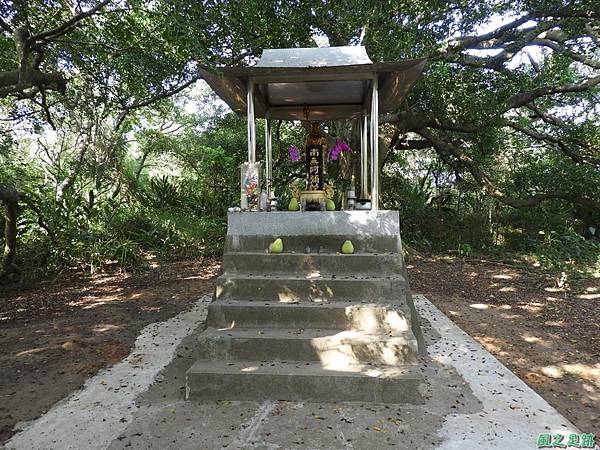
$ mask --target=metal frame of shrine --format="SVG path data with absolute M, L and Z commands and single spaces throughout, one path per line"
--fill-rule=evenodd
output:
M 396 110 L 417 80 L 421 77 L 426 58 L 391 62 L 373 63 L 362 46 L 340 47 L 265 49 L 256 66 L 222 68 L 217 71 L 201 69 L 202 76 L 215 92 L 239 115 L 247 116 L 248 148 L 248 163 L 256 163 L 256 137 L 255 118 L 266 119 L 265 134 L 265 169 L 267 192 L 271 191 L 272 171 L 272 153 L 271 122 L 278 119 L 319 121 L 342 119 L 360 119 L 361 137 L 361 169 L 360 192 L 361 198 L 370 198 L 373 211 L 379 209 L 379 185 L 378 114 Z M 369 167 L 370 171 L 370 191 L 369 186 Z

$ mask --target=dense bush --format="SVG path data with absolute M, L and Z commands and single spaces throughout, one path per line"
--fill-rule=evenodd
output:
M 594 213 L 559 202 L 551 202 L 537 208 L 513 208 L 500 204 L 480 193 L 468 179 L 456 178 L 454 173 L 441 169 L 438 162 L 432 160 L 428 169 L 404 163 L 401 170 L 387 170 L 383 178 L 383 193 L 384 207 L 400 210 L 403 239 L 406 245 L 420 251 L 433 252 L 447 252 L 461 256 L 480 254 L 524 259 L 541 265 L 545 270 L 580 275 L 587 272 L 600 270 L 600 234 L 590 223 L 598 223 L 600 219 Z M 520 181 L 530 183 L 535 182 L 535 169 L 529 178 L 521 174 L 512 181 L 516 184 Z M 413 171 L 406 169 L 413 166 Z

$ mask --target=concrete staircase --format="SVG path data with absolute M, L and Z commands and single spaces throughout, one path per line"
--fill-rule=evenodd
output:
M 417 365 L 420 333 L 405 274 L 396 213 L 391 211 L 361 212 L 258 213 L 230 214 L 222 273 L 217 282 L 214 301 L 209 307 L 206 329 L 199 341 L 199 359 L 187 372 L 187 398 L 253 400 L 272 399 L 313 401 L 361 401 L 394 403 L 421 402 L 423 380 Z M 269 254 L 264 251 L 276 237 L 283 237 L 284 254 Z M 351 256 L 335 253 L 346 238 L 353 241 L 356 253 Z

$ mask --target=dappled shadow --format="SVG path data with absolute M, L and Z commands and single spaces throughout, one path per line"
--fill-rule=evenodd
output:
M 354 366 L 361 364 L 368 365 L 372 364 L 393 366 L 414 363 L 416 359 L 416 347 L 412 346 L 404 336 L 392 336 L 384 334 L 374 335 L 349 331 L 341 331 L 324 337 L 311 339 L 311 344 L 322 367 L 328 370 L 339 371 L 349 371 Z M 367 369 L 370 375 L 374 373 L 375 366 Z M 379 375 L 384 374 L 379 368 Z
M 278 271 L 258 275 L 227 270 L 217 281 L 215 302 L 209 306 L 209 327 L 213 327 L 205 341 L 205 358 L 217 360 L 224 358 L 233 361 L 309 361 L 326 371 L 346 373 L 358 373 L 372 377 L 381 377 L 406 370 L 406 366 L 417 362 L 418 346 L 410 326 L 410 311 L 408 304 L 406 280 L 400 274 L 388 275 L 371 272 L 369 267 L 363 267 L 364 275 L 338 275 L 323 273 L 320 266 L 307 272 L 286 273 L 283 266 Z M 280 257 L 262 254 L 259 262 Z M 240 303 L 244 303 L 244 313 L 234 312 Z M 243 371 L 254 371 L 258 368 L 250 365 Z M 346 260 L 344 255 L 337 255 L 339 261 Z M 320 257 L 318 253 L 303 256 Z
M 213 278 L 218 273 L 219 265 L 217 261 L 200 259 L 195 261 L 155 264 L 154 268 L 145 273 L 129 274 L 125 273 L 75 277 L 25 290 L 12 289 L 1 291 L 0 314 L 0 344 L 3 350 L 0 354 L 0 397 L 4 400 L 0 410 L 0 441 L 9 436 L 16 422 L 33 419 L 73 390 L 79 388 L 86 378 L 108 364 L 116 363 L 129 353 L 130 346 L 145 325 L 167 318 L 191 306 L 192 302 L 213 289 Z
M 92 276 L 73 275 L 56 283 L 44 282 L 32 288 L 18 289 L 14 287 L 0 292 L 3 298 L 0 307 L 0 326 L 10 321 L 17 320 L 30 321 L 41 316 L 61 316 L 65 313 L 82 308 L 88 309 L 111 304 L 120 304 L 137 301 L 143 303 L 162 302 L 165 296 L 155 287 L 160 286 L 170 291 L 170 299 L 177 301 L 178 297 L 183 298 L 190 288 L 200 286 L 217 275 L 220 267 L 219 263 L 214 260 L 191 260 L 185 262 L 157 264 L 150 270 L 140 273 L 97 274 Z
M 518 267 L 502 263 L 453 259 L 424 258 L 415 260 L 408 269 L 413 290 L 424 294 L 453 320 L 529 384 L 551 404 L 583 430 L 597 429 L 600 424 L 600 378 L 599 374 L 600 326 L 597 319 L 600 313 L 600 300 L 594 295 L 600 292 L 600 279 L 590 279 L 576 286 L 559 286 L 557 280 L 529 267 Z

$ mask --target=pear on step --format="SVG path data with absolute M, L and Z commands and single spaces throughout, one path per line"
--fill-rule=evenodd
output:
M 269 249 L 270 253 L 282 253 L 283 249 L 283 243 L 281 238 L 277 238 L 274 242 L 269 245 Z
M 326 203 L 326 210 L 329 211 L 335 211 L 336 207 L 336 206 L 333 200 L 329 199 L 328 199 Z
M 342 253 L 345 254 L 353 254 L 354 252 L 354 247 L 351 241 L 350 240 L 346 240 L 343 244 L 341 250 Z
M 296 198 L 292 198 L 289 203 L 288 207 L 288 211 L 298 211 L 299 209 L 299 204 L 297 199 Z

